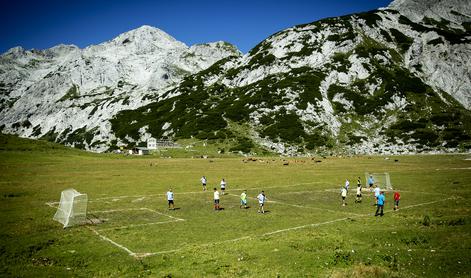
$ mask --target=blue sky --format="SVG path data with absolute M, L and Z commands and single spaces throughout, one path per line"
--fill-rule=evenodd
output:
M 0 17 L 0 54 L 15 46 L 22 46 L 27 49 L 45 49 L 61 43 L 74 44 L 82 48 L 92 44 L 97 44 L 111 39 L 124 32 L 146 25 L 150 25 L 161 29 L 187 45 L 222 40 L 235 44 L 244 54 L 271 34 L 294 25 L 315 21 L 324 18 L 371 10 L 387 6 L 391 0 L 337 0 L 325 1 L 311 0 L 272 1 L 266 0 L 241 0 L 237 1 L 211 0 L 190 1 L 176 0 L 155 1 L 127 0 L 102 1 L 82 0 L 71 1 L 65 0 L 26 1 L 18 0 L 6 1 L 2 3 L 2 17 Z

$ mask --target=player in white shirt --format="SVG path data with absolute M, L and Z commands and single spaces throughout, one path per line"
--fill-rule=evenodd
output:
M 347 190 L 345 187 L 341 189 L 342 205 L 343 206 L 347 205 L 346 204 Z
M 378 202 L 378 198 L 380 194 L 381 190 L 379 186 L 377 184 L 374 189 L 375 203 L 376 206 Z
M 348 179 L 346 179 L 345 184 L 345 188 L 347 191 L 348 193 L 349 188 L 349 184 L 350 184 Z
M 260 191 L 262 192 L 257 196 L 257 198 L 259 202 L 259 206 L 258 213 L 265 213 L 264 210 L 264 204 L 267 198 L 266 197 L 264 193 L 264 191 Z
M 222 195 L 225 195 L 226 182 L 224 178 L 223 178 L 220 183 L 220 184 Z
M 202 176 L 201 181 L 203 187 L 203 191 L 206 191 L 206 188 L 207 180 L 205 176 Z
M 168 189 L 170 190 L 166 193 L 168 202 L 168 208 L 170 209 L 174 209 L 172 210 L 176 209 L 174 207 L 174 192 L 173 194 L 172 189 Z
M 214 188 L 214 195 L 213 193 L 214 199 L 214 208 L 215 210 L 219 210 L 220 208 L 219 204 L 220 198 L 220 194 L 217 189 L 218 188 Z

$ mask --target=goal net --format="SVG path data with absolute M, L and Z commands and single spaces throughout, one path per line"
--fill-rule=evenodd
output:
M 374 184 L 374 185 L 379 186 L 380 189 L 388 191 L 394 190 L 393 189 L 390 179 L 389 173 L 385 172 L 386 173 L 372 173 L 366 172 L 365 175 L 366 186 L 369 187 L 369 182 L 371 178 Z
M 68 189 L 61 192 L 61 196 L 60 203 L 58 208 L 55 214 L 53 219 L 63 224 L 64 228 L 76 225 L 86 224 L 87 205 L 88 199 L 87 194 L 82 194 L 74 189 Z

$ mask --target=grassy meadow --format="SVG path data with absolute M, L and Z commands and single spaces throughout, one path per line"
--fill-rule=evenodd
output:
M 289 165 L 280 157 L 259 157 L 253 160 L 227 155 L 210 154 L 208 159 L 186 157 L 165 159 L 162 154 L 139 157 L 110 154 L 92 154 L 41 141 L 32 141 L 1 134 L 0 139 L 0 277 L 15 277 L 73 276 L 82 277 L 388 277 L 469 277 L 471 273 L 471 164 L 470 155 L 441 155 L 344 157 L 288 158 Z M 364 180 L 365 171 L 389 173 L 394 188 L 401 191 L 400 211 L 393 211 L 392 192 L 386 192 L 385 216 L 375 218 L 372 193 L 364 191 L 362 204 L 354 203 L 357 176 Z M 103 222 L 64 229 L 52 219 L 62 190 L 72 188 L 89 195 L 88 216 Z M 227 181 L 227 194 L 221 197 L 222 211 L 214 211 L 212 204 L 212 187 L 218 187 L 222 177 Z M 266 214 L 258 214 L 255 197 L 263 189 L 267 195 Z M 347 198 L 347 206 L 342 207 L 339 189 L 347 177 L 352 186 Z M 176 210 L 168 210 L 165 193 L 171 187 L 175 193 Z M 244 188 L 248 191 L 250 209 L 239 209 L 239 196 Z M 199 180 L 203 174 L 208 178 L 208 191 L 204 192 Z

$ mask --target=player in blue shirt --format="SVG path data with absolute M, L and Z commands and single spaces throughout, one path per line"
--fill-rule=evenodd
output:
M 381 216 L 385 215 L 384 214 L 383 211 L 385 200 L 384 192 L 382 191 L 381 191 L 377 199 L 377 209 L 375 215 L 376 216 L 380 215 Z
M 374 184 L 374 180 L 371 174 L 368 179 L 369 190 L 370 189 L 371 191 L 371 187 L 372 188 Z

